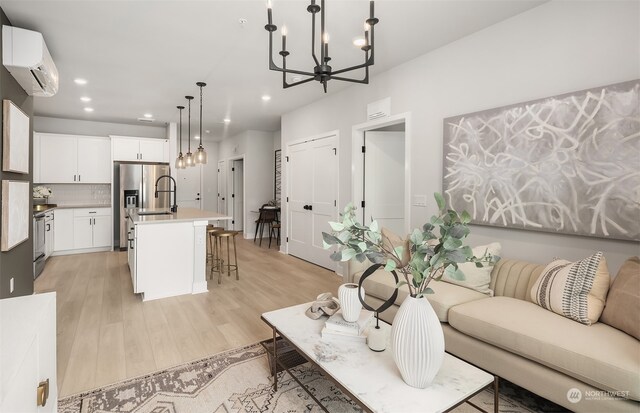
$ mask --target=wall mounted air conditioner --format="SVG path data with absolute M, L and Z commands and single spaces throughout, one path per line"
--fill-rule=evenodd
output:
M 3 25 L 2 30 L 3 64 L 26 92 L 32 96 L 48 97 L 56 94 L 59 86 L 58 72 L 45 43 L 42 34 L 34 31 Z

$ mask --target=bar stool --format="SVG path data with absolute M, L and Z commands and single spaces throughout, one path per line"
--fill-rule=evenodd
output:
M 219 271 L 223 264 L 220 252 L 218 246 L 218 240 L 214 235 L 219 232 L 224 231 L 224 227 L 219 227 L 212 225 L 207 225 L 207 229 L 208 241 L 209 250 L 206 255 L 206 260 L 207 262 L 211 261 L 211 274 L 215 271 Z
M 218 284 L 221 284 L 222 275 L 225 266 L 223 256 L 223 240 L 226 239 L 226 248 L 227 252 L 226 261 L 227 272 L 228 276 L 231 276 L 231 272 L 235 271 L 237 280 L 239 280 L 239 276 L 237 256 L 236 236 L 238 235 L 239 231 L 224 230 L 220 231 L 213 231 L 211 236 L 215 238 L 215 247 L 217 250 L 220 265 L 218 269 L 214 269 L 212 265 L 211 273 L 213 278 L 213 272 L 218 272 L 219 275 L 218 280 Z M 234 254 L 234 264 L 231 263 L 230 248 L 230 240 L 232 238 Z

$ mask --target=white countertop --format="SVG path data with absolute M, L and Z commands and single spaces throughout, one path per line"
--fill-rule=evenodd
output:
M 178 211 L 169 215 L 140 215 L 139 212 L 160 211 L 165 211 L 161 209 L 129 209 L 129 215 L 134 223 L 135 224 L 147 224 L 170 223 L 202 221 L 229 220 L 233 217 L 216 212 L 208 211 L 192 208 L 178 208 Z

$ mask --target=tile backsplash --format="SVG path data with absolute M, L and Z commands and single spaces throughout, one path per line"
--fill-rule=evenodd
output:
M 51 188 L 52 194 L 49 198 L 49 203 L 61 205 L 111 205 L 111 184 L 50 184 L 45 186 Z

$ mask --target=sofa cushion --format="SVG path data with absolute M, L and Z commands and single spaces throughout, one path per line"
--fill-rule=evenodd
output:
M 456 306 L 449 311 L 449 324 L 458 331 L 485 342 L 540 363 L 603 390 L 629 392 L 629 399 L 640 400 L 640 341 L 603 323 L 596 323 L 590 326 L 580 324 L 542 308 L 532 303 L 507 297 L 493 297 Z
M 447 322 L 449 309 L 453 306 L 475 300 L 488 298 L 487 295 L 470 289 L 447 283 L 435 281 L 431 281 L 429 286 L 435 293 L 425 295 L 431 304 L 438 317 L 441 322 Z M 395 281 L 392 275 L 381 269 L 378 270 L 364 281 L 363 286 L 366 294 L 385 301 L 391 296 L 395 287 Z M 405 285 L 399 289 L 399 293 L 395 304 L 400 305 L 408 295 L 408 287 Z M 358 283 L 362 274 L 355 274 L 353 282 Z M 399 277 L 403 276 L 399 273 Z
M 600 321 L 629 334 L 640 340 L 640 258 L 636 256 L 630 258 L 623 264 L 613 282 L 608 294 L 604 310 L 601 317 Z
M 465 274 L 465 280 L 457 280 L 445 273 L 442 278 L 443 281 L 464 287 L 469 288 L 490 296 L 494 295 L 493 291 L 489 287 L 491 280 L 491 274 L 494 267 L 494 263 L 489 264 L 485 263 L 484 267 L 477 267 L 475 263 L 470 262 L 459 264 L 458 268 Z M 495 242 L 490 244 L 474 247 L 472 250 L 474 256 L 480 258 L 487 252 L 493 256 L 500 256 L 501 252 L 501 243 Z
M 591 324 L 597 321 L 602 313 L 610 281 L 610 277 L 604 256 L 600 251 L 591 256 L 573 263 L 565 260 L 555 260 L 548 265 L 531 289 L 531 298 L 534 303 L 563 316 L 587 325 Z

